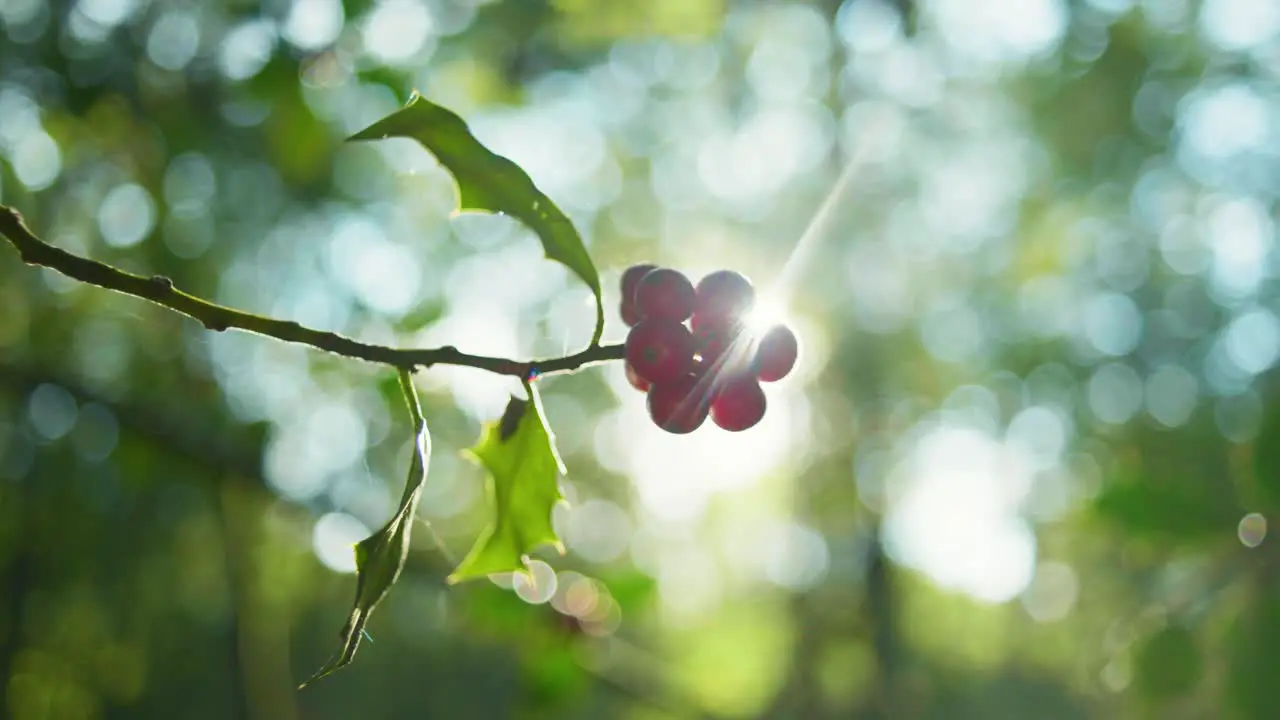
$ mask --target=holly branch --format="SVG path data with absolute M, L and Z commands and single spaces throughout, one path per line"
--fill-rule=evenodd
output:
M 101 262 L 82 257 L 47 243 L 31 231 L 15 209 L 0 204 L 0 232 L 18 251 L 22 260 L 30 265 L 47 267 L 75 280 L 152 302 L 194 319 L 212 331 L 240 330 L 312 347 L 342 356 L 404 369 L 426 368 L 435 365 L 466 366 L 523 379 L 555 373 L 571 372 L 585 366 L 623 358 L 623 346 L 593 344 L 580 352 L 556 358 L 528 361 L 469 354 L 450 346 L 420 349 L 403 349 L 361 342 L 337 333 L 312 329 L 295 322 L 258 315 L 215 303 L 182 291 L 167 276 L 143 276 L 130 273 Z
M 414 454 L 399 507 L 381 528 L 356 545 L 357 591 L 338 652 L 311 679 L 319 679 L 353 660 L 370 613 L 399 577 L 408 555 L 420 491 L 426 480 L 431 438 L 410 376 L 415 370 L 436 365 L 467 366 L 521 379 L 527 399 L 513 398 L 501 421 L 488 423 L 471 454 L 490 472 L 489 491 L 494 516 L 466 558 L 451 573 L 450 582 L 527 569 L 527 555 L 545 544 L 564 552 L 552 523 L 552 511 L 562 499 L 558 478 L 565 472 L 532 379 L 540 376 L 574 371 L 588 365 L 624 358 L 624 345 L 601 345 L 605 319 L 599 274 L 573 224 L 514 162 L 487 149 L 474 137 L 461 117 L 416 95 L 406 106 L 353 136 L 350 141 L 410 138 L 419 142 L 453 174 L 458 188 L 459 211 L 499 212 L 519 220 L 537 235 L 548 259 L 566 267 L 591 289 L 595 302 L 595 326 L 590 344 L 578 353 L 542 360 L 519 360 L 468 354 L 452 346 L 421 349 L 402 349 L 378 345 L 221 305 L 178 289 L 170 278 L 162 275 L 142 276 L 67 251 L 38 238 L 15 209 L 0 204 L 0 230 L 27 264 L 49 268 L 75 280 L 151 302 L 190 317 L 212 331 L 241 330 L 396 369 L 413 424 Z

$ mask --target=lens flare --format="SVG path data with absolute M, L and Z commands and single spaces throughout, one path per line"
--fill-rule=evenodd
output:
M 785 303 L 781 298 L 770 295 L 763 295 L 757 298 L 754 308 L 745 319 L 746 331 L 743 336 L 754 345 L 770 328 L 779 325 L 793 326 L 794 324 L 789 317 Z

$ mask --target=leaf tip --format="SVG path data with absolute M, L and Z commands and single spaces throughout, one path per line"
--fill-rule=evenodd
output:
M 305 689 L 323 676 L 316 674 L 300 683 L 297 687 L 297 690 L 300 691 Z
M 339 658 L 335 658 L 327 663 L 317 671 L 310 677 L 298 685 L 296 689 L 300 691 L 313 684 L 317 681 L 326 677 L 345 666 L 348 662 L 344 662 Z
M 478 576 L 466 568 L 465 563 L 455 568 L 445 579 L 446 586 L 455 586 L 474 579 Z

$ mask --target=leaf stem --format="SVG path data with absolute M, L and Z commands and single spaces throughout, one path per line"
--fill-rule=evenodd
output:
M 445 365 L 465 366 L 525 379 L 548 374 L 571 372 L 582 367 L 623 358 L 622 344 L 600 346 L 598 342 L 603 329 L 603 312 L 597 307 L 597 325 L 591 345 L 583 351 L 565 356 L 534 361 L 524 361 L 465 353 L 452 346 L 420 349 L 402 349 L 361 342 L 336 333 L 312 329 L 297 323 L 249 313 L 205 300 L 177 289 L 169 278 L 159 275 L 147 277 L 126 272 L 107 264 L 79 256 L 52 245 L 37 237 L 24 223 L 20 214 L 11 207 L 0 205 L 0 231 L 18 251 L 22 260 L 29 265 L 48 267 L 68 277 L 99 287 L 143 299 L 195 319 L 212 331 L 235 329 L 309 346 L 345 357 L 407 369 Z
M 596 323 L 589 348 L 597 348 L 602 337 L 605 327 L 605 318 L 603 302 L 601 295 L 598 292 L 595 296 Z
M 400 368 L 398 374 L 400 386 L 406 401 L 415 432 L 419 432 L 425 421 L 415 386 L 412 379 L 412 369 Z
M 421 407 L 416 388 L 413 383 L 413 369 L 399 368 L 398 373 L 400 386 L 408 408 L 413 428 L 415 447 L 415 465 L 421 462 L 420 479 L 415 483 L 413 470 L 405 487 L 401 502 L 402 506 L 409 503 L 413 495 L 418 491 L 425 480 L 427 467 L 431 454 L 431 439 Z

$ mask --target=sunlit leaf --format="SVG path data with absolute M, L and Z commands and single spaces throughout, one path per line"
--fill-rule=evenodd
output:
M 401 382 L 414 424 L 414 453 L 399 508 L 382 528 L 355 546 L 357 570 L 357 589 L 352 611 L 341 632 L 341 646 L 339 652 L 300 687 L 326 676 L 350 663 L 353 659 L 362 639 L 366 636 L 365 627 L 372 612 L 398 578 L 403 568 L 410 546 L 412 528 L 422 488 L 426 480 L 431 448 L 430 436 L 418 402 L 409 372 L 401 370 Z
M 494 520 L 449 578 L 451 583 L 498 573 L 525 570 L 525 555 L 542 545 L 551 545 L 563 554 L 563 548 L 552 526 L 552 510 L 562 499 L 558 480 L 563 471 L 563 465 L 555 448 L 554 437 L 547 425 L 539 396 L 532 385 L 526 384 L 529 400 L 512 398 L 501 420 L 485 425 L 479 443 L 469 451 L 490 473 L 488 496 L 494 511 Z
M 424 145 L 454 177 L 458 187 L 460 211 L 476 210 L 507 214 L 519 220 L 535 232 L 541 241 L 547 258 L 563 264 L 585 282 L 595 295 L 597 310 L 597 325 L 592 343 L 599 341 L 603 328 L 603 309 L 599 274 L 578 232 L 565 214 L 537 188 L 529 176 L 514 162 L 489 150 L 471 132 L 464 120 L 454 113 L 414 93 L 404 107 L 352 136 L 348 140 L 374 140 L 395 137 L 411 138 Z
M 1191 692 L 1203 673 L 1203 661 L 1195 639 L 1186 627 L 1174 624 L 1167 626 L 1145 640 L 1138 648 L 1135 659 L 1135 685 L 1143 695 L 1153 699 L 1167 699 Z

